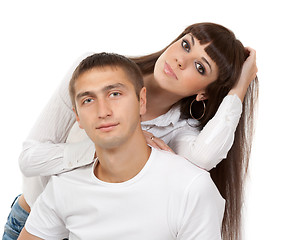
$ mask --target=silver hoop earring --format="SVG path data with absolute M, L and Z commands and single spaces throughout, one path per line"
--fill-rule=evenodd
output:
M 195 99 L 191 102 L 190 107 L 190 114 L 193 119 L 198 120 L 202 119 L 204 117 L 206 109 L 206 106 L 204 100 L 200 101 L 201 102 L 202 102 L 204 108 L 203 113 L 199 118 L 195 118 L 192 113 L 192 107 L 193 103 L 197 100 Z

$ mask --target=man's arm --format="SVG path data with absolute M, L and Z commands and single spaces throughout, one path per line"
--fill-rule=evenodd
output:
M 224 201 L 212 180 L 208 172 L 204 172 L 197 178 L 195 178 L 188 188 L 185 194 L 180 216 L 177 220 L 180 227 L 178 232 L 177 239 L 182 240 L 221 240 L 221 229 L 224 213 L 225 201 Z
M 33 235 L 26 231 L 25 227 L 24 227 L 21 232 L 18 238 L 18 240 L 42 240 L 42 239 L 38 237 Z
M 19 236 L 23 237 L 19 239 L 21 239 L 63 239 L 69 236 L 69 232 L 66 228 L 65 223 L 63 219 L 63 210 L 66 203 L 61 193 L 64 192 L 62 182 L 58 176 L 52 176 L 45 189 L 35 202 L 32 208 L 27 220 L 25 224 L 25 231 Z M 27 235 L 30 238 L 26 238 Z M 34 237 L 37 236 L 37 238 Z

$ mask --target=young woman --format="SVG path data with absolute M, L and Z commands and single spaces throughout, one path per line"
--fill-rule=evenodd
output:
M 226 200 L 226 209 L 222 229 L 223 239 L 240 239 L 241 206 L 243 201 L 242 194 L 245 174 L 247 170 L 253 130 L 253 108 L 257 95 L 257 81 L 252 81 L 256 76 L 257 69 L 255 61 L 255 51 L 249 48 L 245 49 L 231 31 L 222 26 L 211 23 L 200 23 L 189 26 L 166 48 L 154 54 L 136 58 L 132 58 L 139 66 L 144 76 L 144 80 L 147 91 L 147 112 L 142 118 L 142 124 L 148 143 L 156 147 L 176 152 L 200 167 L 210 171 L 212 177 L 222 195 Z M 81 136 L 72 130 L 68 139 L 68 134 L 75 120 L 68 94 L 68 78 L 53 97 L 37 122 L 24 144 L 24 149 L 20 157 L 20 167 L 25 175 L 35 177 L 24 180 L 24 194 L 16 202 L 13 207 L 28 213 L 22 217 L 24 222 L 32 205 L 45 186 L 50 175 L 60 173 L 89 163 L 93 160 L 94 146 L 86 139 L 79 143 L 64 143 L 67 139 L 73 141 L 80 141 Z M 7 232 L 14 229 L 8 222 L 6 228 Z

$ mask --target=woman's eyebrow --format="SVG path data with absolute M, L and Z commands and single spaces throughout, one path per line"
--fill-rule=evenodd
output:
M 202 59 L 205 63 L 206 62 L 209 67 L 211 71 L 212 74 L 212 69 L 210 63 L 205 59 L 207 58 L 202 57 Z
M 210 64 L 205 57 L 202 57 L 202 59 L 209 67 L 212 74 L 212 68 Z M 195 44 L 194 37 L 190 34 L 189 34 L 191 37 L 192 44 L 194 47 Z
M 192 42 L 193 47 L 195 44 L 194 37 L 190 34 Z

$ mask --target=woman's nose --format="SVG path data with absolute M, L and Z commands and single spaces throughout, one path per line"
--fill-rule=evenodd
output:
M 184 60 L 180 58 L 179 60 L 177 57 L 176 61 L 177 63 L 177 67 L 182 70 L 183 68 L 184 70 L 185 64 Z

